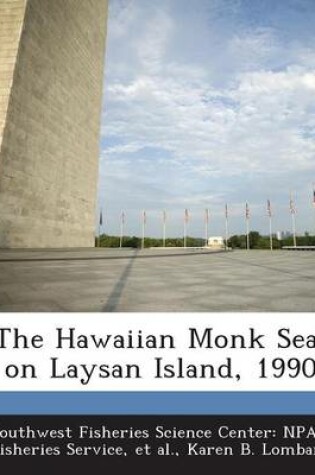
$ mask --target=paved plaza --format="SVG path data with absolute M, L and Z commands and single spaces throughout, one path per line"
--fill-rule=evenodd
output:
M 315 311 L 315 253 L 304 251 L 253 251 L 212 252 L 195 249 L 179 250 L 84 249 L 78 250 L 50 250 L 40 251 L 0 250 L 0 312 L 7 312 L 150 312 L 220 312 L 249 311 L 254 312 L 269 311 L 284 312 Z

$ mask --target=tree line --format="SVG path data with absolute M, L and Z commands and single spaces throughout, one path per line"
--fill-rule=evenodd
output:
M 270 249 L 270 237 L 261 235 L 258 231 L 251 231 L 249 234 L 250 249 Z M 120 236 L 101 234 L 101 236 L 95 240 L 95 245 L 99 247 L 116 248 L 120 247 Z M 235 249 L 246 249 L 246 234 L 234 235 L 228 239 L 228 247 Z M 122 240 L 122 247 L 127 248 L 142 248 L 142 238 L 135 236 L 124 236 Z M 315 246 L 315 237 L 305 233 L 305 236 L 297 236 L 297 246 Z M 273 240 L 273 249 L 280 249 L 284 246 L 293 246 L 293 240 L 292 236 L 279 240 L 274 235 Z M 163 247 L 163 239 L 146 237 L 144 241 L 144 248 L 157 247 Z M 187 247 L 201 247 L 205 245 L 205 239 L 192 237 L 187 236 Z M 165 247 L 183 247 L 184 245 L 183 238 L 177 238 L 167 238 L 165 241 Z
M 255 231 L 251 231 L 249 234 L 249 243 L 251 249 L 270 249 L 270 236 L 262 236 L 259 232 Z M 244 234 L 242 235 L 234 235 L 229 238 L 228 243 L 229 247 L 233 248 L 246 249 L 246 235 Z M 289 236 L 279 240 L 276 236 L 273 236 L 272 241 L 273 249 L 280 249 L 285 246 L 293 246 L 293 237 Z M 306 232 L 305 235 L 296 237 L 297 246 L 315 246 L 315 236 L 311 236 Z
M 103 247 L 115 248 L 120 247 L 120 237 L 105 234 L 101 234 L 100 238 L 97 237 L 95 242 L 96 246 Z M 135 236 L 124 236 L 122 240 L 122 247 L 127 248 L 142 248 L 142 238 Z M 144 241 L 144 248 L 157 247 L 163 247 L 163 239 L 154 238 L 146 237 Z M 184 247 L 183 238 L 167 238 L 165 241 L 165 247 Z M 205 245 L 205 239 L 191 237 L 187 237 L 187 247 L 199 247 Z

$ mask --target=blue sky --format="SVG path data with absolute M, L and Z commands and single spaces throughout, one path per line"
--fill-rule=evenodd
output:
M 269 229 L 265 200 L 272 200 L 274 230 L 290 230 L 289 197 L 290 189 L 294 193 L 298 212 L 296 218 L 298 232 L 315 231 L 315 212 L 311 205 L 312 184 L 315 180 L 314 158 L 315 152 L 315 0 L 110 0 L 101 136 L 99 200 L 105 218 L 104 231 L 110 234 L 119 234 L 119 214 L 122 209 L 126 214 L 126 234 L 140 235 L 140 215 L 143 208 L 147 213 L 147 235 L 161 236 L 161 212 L 164 208 L 168 214 L 167 235 L 182 236 L 184 208 L 190 209 L 189 235 L 204 236 L 204 208 L 210 209 L 210 235 L 224 235 L 224 204 L 229 204 L 231 234 L 245 232 L 244 203 L 249 202 L 251 214 L 251 228 L 267 234 Z

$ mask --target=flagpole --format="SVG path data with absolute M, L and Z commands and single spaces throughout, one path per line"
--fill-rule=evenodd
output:
M 267 201 L 267 211 L 269 218 L 269 226 L 270 244 L 270 249 L 272 252 L 273 248 L 272 230 L 272 216 L 271 203 L 269 198 Z
M 291 214 L 292 218 L 292 225 L 293 241 L 293 245 L 296 249 L 297 245 L 296 238 L 296 226 L 295 213 L 293 213 Z
M 121 220 L 120 225 L 120 243 L 119 247 L 122 248 L 122 241 L 123 237 L 122 239 L 123 233 L 123 224 Z
M 187 227 L 188 215 L 188 211 L 189 210 L 185 209 L 184 218 L 184 248 L 188 247 L 187 246 Z
M 250 249 L 249 236 L 249 220 L 250 219 L 246 218 L 246 247 L 247 245 L 246 249 L 248 250 Z
M 246 249 L 249 250 L 250 248 L 249 231 L 249 210 L 248 203 L 246 203 Z
M 209 226 L 209 209 L 206 209 L 205 212 L 205 247 L 207 247 L 208 243 Z
M 144 210 L 143 213 L 143 218 L 142 235 L 142 249 L 144 249 L 145 237 L 145 227 L 146 215 Z
M 290 208 L 292 223 L 293 244 L 294 247 L 297 247 L 296 238 L 296 222 L 295 218 L 296 210 L 294 200 L 293 202 L 292 192 L 290 192 Z
M 166 245 L 166 212 L 164 209 L 163 214 L 163 246 L 165 249 Z
M 124 213 L 122 210 L 120 217 L 120 246 L 118 247 L 122 248 L 123 239 L 124 229 Z
M 229 232 L 228 227 L 228 208 L 226 203 L 225 210 L 225 238 L 226 236 L 225 242 L 226 242 L 225 246 L 226 252 L 228 249 L 228 236 Z

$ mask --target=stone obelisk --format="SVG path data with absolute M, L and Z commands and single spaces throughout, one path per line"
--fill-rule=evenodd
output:
M 108 0 L 0 0 L 0 248 L 90 247 L 94 245 L 95 211 L 99 161 L 99 136 L 102 96 Z

